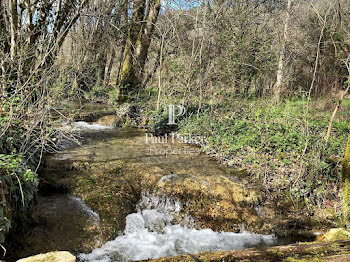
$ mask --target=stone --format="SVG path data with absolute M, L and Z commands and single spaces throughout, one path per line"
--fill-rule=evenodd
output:
M 120 123 L 120 118 L 118 116 L 112 115 L 106 115 L 108 116 L 104 116 L 98 119 L 96 123 L 104 126 L 108 126 L 115 127 L 119 125 Z
M 350 232 L 342 228 L 332 228 L 334 229 L 330 229 L 323 237 L 324 241 L 329 242 L 343 240 L 350 240 Z
M 53 251 L 55 252 L 44 253 L 46 254 L 41 254 L 17 260 L 17 262 L 75 262 L 76 260 L 75 256 L 74 256 L 70 253 L 66 251 Z

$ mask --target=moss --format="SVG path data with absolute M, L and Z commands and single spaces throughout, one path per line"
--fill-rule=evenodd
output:
M 334 228 L 336 229 L 332 229 L 323 236 L 324 241 L 329 242 L 331 242 L 341 240 L 349 240 L 350 238 L 350 232 L 342 228 Z
M 275 249 L 271 249 L 272 254 L 276 255 L 278 257 L 283 257 L 284 255 L 284 253 L 280 251 Z
M 349 137 L 345 154 L 342 165 L 342 184 L 341 188 L 342 196 L 342 205 L 344 220 L 345 224 L 347 228 L 350 228 L 350 137 Z
M 290 257 L 287 258 L 282 261 L 285 262 L 325 262 L 326 260 L 319 258 L 314 258 L 298 259 Z

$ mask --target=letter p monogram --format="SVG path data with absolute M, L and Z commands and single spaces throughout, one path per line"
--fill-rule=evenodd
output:
M 175 118 L 181 116 L 183 116 L 186 112 L 186 108 L 184 106 L 180 105 L 173 105 L 169 105 L 169 116 L 168 125 L 174 125 L 175 123 Z M 175 109 L 176 107 L 177 107 L 179 111 L 178 114 L 176 114 Z

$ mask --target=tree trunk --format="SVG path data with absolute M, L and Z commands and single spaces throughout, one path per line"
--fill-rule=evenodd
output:
M 26 0 L 25 2 L 26 12 L 26 21 L 28 36 L 27 41 L 28 45 L 34 44 L 33 43 L 32 41 L 33 37 L 33 28 L 34 28 L 32 23 L 33 19 L 33 15 L 31 9 L 31 5 L 30 0 Z
M 107 63 L 107 55 L 104 49 L 102 51 L 98 53 L 96 57 L 97 69 L 97 80 L 96 82 L 98 87 L 101 87 L 105 82 L 106 69 Z
M 278 103 L 280 99 L 281 94 L 284 81 L 284 69 L 285 63 L 286 49 L 286 45 L 288 38 L 289 25 L 290 21 L 291 12 L 292 0 L 288 0 L 287 7 L 287 9 L 285 13 L 285 20 L 282 44 L 280 53 L 277 74 L 277 79 L 274 88 L 274 97 L 276 102 Z
M 162 36 L 161 41 L 160 51 L 159 54 L 160 54 L 159 59 L 159 68 L 158 85 L 158 92 L 157 103 L 156 107 L 158 111 L 160 108 L 160 104 L 161 90 L 162 66 L 163 55 L 164 41 L 164 36 Z
M 5 20 L 3 12 L 4 9 L 3 2 L 4 1 L 0 0 L 0 46 L 3 46 L 4 52 L 4 53 L 8 53 L 8 45 L 7 36 Z M 2 59 L 0 64 L 1 82 L 2 83 L 1 86 L 0 96 L 4 96 L 6 95 L 7 85 L 6 66 L 6 62 L 5 59 Z
M 142 83 L 143 74 L 149 47 L 150 45 L 152 36 L 154 32 L 155 26 L 156 21 L 157 21 L 161 5 L 160 4 L 160 0 L 153 0 L 149 2 L 149 10 L 146 19 L 146 23 L 142 25 L 142 29 L 139 35 L 136 43 L 135 58 L 137 62 L 136 72 L 136 80 L 138 86 Z
M 114 62 L 116 52 L 113 48 L 112 51 L 107 67 L 104 79 L 104 86 L 106 87 L 110 85 L 110 78 Z
M 135 84 L 135 62 L 134 60 L 135 46 L 137 39 L 142 27 L 142 22 L 144 15 L 146 0 L 134 0 L 132 19 L 130 26 L 128 38 L 126 42 L 124 52 L 123 59 L 123 63 L 121 69 L 120 75 L 119 76 L 120 100 L 125 100 L 131 91 L 133 91 Z
M 152 71 L 150 72 L 144 80 L 142 84 L 144 86 L 146 86 L 148 83 L 150 81 L 157 71 L 158 68 L 160 64 L 160 60 L 162 51 L 162 48 L 159 48 L 159 49 L 155 63 L 154 63 Z
M 148 13 L 143 23 L 143 15 L 144 15 L 146 0 L 135 0 L 134 5 L 132 21 L 130 26 L 129 35 L 125 46 L 123 63 L 119 77 L 119 86 L 120 90 L 119 99 L 122 102 L 128 99 L 129 95 L 134 93 L 140 86 L 142 82 L 143 74 L 148 51 L 153 33 L 160 9 L 160 0 L 153 0 L 149 2 Z
M 124 19 L 123 24 L 121 31 L 123 35 L 122 34 L 121 51 L 117 61 L 119 61 L 117 77 L 117 82 L 119 78 L 123 62 L 123 57 L 125 49 L 126 43 L 128 36 L 128 30 L 129 19 L 128 15 L 129 1 L 127 0 L 124 1 L 124 7 L 123 5 L 124 10 L 123 15 Z
M 342 199 L 342 209 L 345 223 L 347 228 L 350 228 L 350 134 L 349 137 L 345 154 L 342 165 L 342 183 L 341 187 Z M 349 124 L 349 128 L 350 130 L 350 126 Z
M 17 0 L 9 0 L 9 11 L 10 31 L 10 56 L 11 60 L 14 60 L 16 56 L 17 52 L 17 31 L 18 21 L 17 4 Z

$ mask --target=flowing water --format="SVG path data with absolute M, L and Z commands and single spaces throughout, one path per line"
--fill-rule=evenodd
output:
M 94 250 L 89 254 L 80 254 L 79 257 L 82 261 L 98 261 L 102 262 L 119 261 L 134 261 L 183 254 L 195 254 L 201 251 L 211 251 L 241 249 L 252 247 L 271 245 L 275 244 L 278 240 L 272 235 L 265 235 L 255 234 L 245 231 L 240 233 L 224 232 L 215 232 L 210 229 L 204 229 L 196 230 L 191 226 L 192 222 L 190 218 L 185 217 L 184 225 L 177 224 L 173 224 L 174 216 L 181 211 L 181 203 L 175 199 L 171 198 L 143 195 L 137 207 L 137 212 L 131 214 L 126 217 L 126 227 L 123 235 L 119 236 L 114 240 L 108 242 L 101 247 Z
M 277 238 L 268 234 L 255 234 L 245 230 L 243 220 L 248 224 L 259 223 L 264 213 L 259 206 L 249 210 L 242 205 L 244 198 L 243 192 L 237 185 L 237 177 L 232 174 L 232 170 L 221 166 L 208 157 L 199 153 L 198 148 L 176 143 L 157 143 L 153 145 L 145 141 L 145 133 L 134 129 L 127 128 L 115 129 L 97 124 L 80 121 L 62 127 L 78 133 L 84 138 L 82 147 L 67 143 L 62 151 L 50 157 L 47 161 L 57 164 L 46 167 L 46 173 L 54 172 L 65 179 L 77 176 L 86 176 L 85 168 L 80 169 L 80 163 L 100 164 L 96 169 L 91 168 L 89 181 L 110 174 L 101 167 L 122 164 L 129 176 L 135 174 L 135 182 L 138 174 L 142 181 L 149 181 L 153 189 L 149 191 L 143 191 L 135 208 L 123 217 L 125 228 L 108 241 L 99 235 L 102 231 L 101 223 L 107 223 L 113 214 L 109 209 L 116 208 L 116 214 L 120 213 L 113 197 L 115 192 L 108 193 L 108 188 L 101 191 L 112 199 L 104 208 L 109 210 L 102 214 L 90 207 L 79 198 L 69 195 L 58 194 L 40 198 L 35 210 L 39 220 L 44 218 L 45 222 L 33 227 L 24 239 L 35 239 L 34 243 L 26 243 L 29 250 L 19 256 L 31 255 L 52 250 L 68 250 L 76 254 L 81 261 L 131 261 L 183 254 L 193 254 L 203 251 L 231 250 L 274 245 L 279 243 Z M 226 232 L 221 228 L 235 220 L 240 228 L 230 230 L 240 233 Z M 196 201 L 198 196 L 192 193 L 214 192 L 211 199 Z M 174 195 L 185 195 L 188 194 L 187 202 L 183 203 Z M 69 163 L 78 163 L 78 168 L 66 167 Z M 83 243 L 89 242 L 87 249 L 82 249 Z M 134 182 L 127 180 L 122 180 L 122 184 Z M 93 192 L 96 185 L 87 188 Z M 162 196 L 162 192 L 173 192 Z M 191 205 L 197 205 L 195 210 Z M 127 187 L 134 190 L 132 185 Z M 96 204 L 96 210 L 100 207 Z

